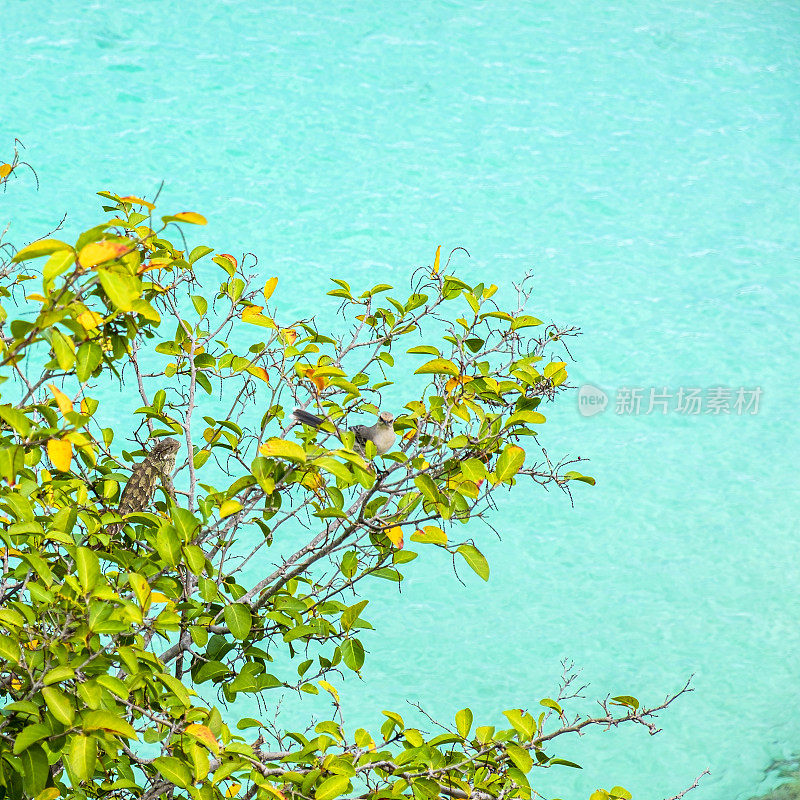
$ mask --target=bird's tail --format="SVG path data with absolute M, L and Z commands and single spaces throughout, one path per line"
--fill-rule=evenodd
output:
M 300 409 L 294 409 L 293 415 L 298 421 L 311 427 L 318 428 L 323 424 L 324 420 L 321 418 Z

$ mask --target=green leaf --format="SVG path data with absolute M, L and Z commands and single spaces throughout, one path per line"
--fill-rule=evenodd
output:
M 475 483 L 486 478 L 487 472 L 485 464 L 476 458 L 470 458 L 461 462 L 461 472 L 467 479 Z
M 441 353 L 436 347 L 425 345 L 410 348 L 406 352 L 410 354 L 420 354 L 433 355 L 441 358 Z
M 516 767 L 509 767 L 506 773 L 507 777 L 511 779 L 520 789 L 524 797 L 530 797 L 530 784 L 524 772 Z
M 85 383 L 94 371 L 99 365 L 102 360 L 102 350 L 99 345 L 93 342 L 85 342 L 77 349 L 76 360 L 76 374 L 80 383 Z
M 474 572 L 485 581 L 489 581 L 490 569 L 487 560 L 479 550 L 474 546 L 470 544 L 461 544 L 457 551 L 465 560 Z
M 553 758 L 549 760 L 548 765 L 560 765 L 569 767 L 577 769 L 582 769 L 581 765 L 571 761 L 565 759 L 557 758 Z M 628 800 L 630 800 L 630 795 L 628 795 Z
M 0 418 L 4 421 L 20 434 L 27 436 L 31 429 L 32 424 L 24 413 L 7 404 L 5 405 L 0 405 Z
M 84 547 L 77 547 L 75 560 L 79 581 L 84 592 L 89 592 L 95 587 L 101 574 L 99 562 L 97 555 L 91 549 Z
M 60 250 L 71 250 L 71 246 L 64 242 L 54 239 L 44 239 L 39 241 L 34 242 L 18 251 L 12 259 L 12 263 L 17 263 L 46 255 L 50 255 Z
M 524 463 L 525 457 L 525 451 L 521 448 L 515 445 L 510 444 L 505 447 L 496 464 L 495 473 L 499 482 L 504 482 L 508 481 L 517 473 Z
M 249 607 L 240 603 L 234 603 L 225 607 L 224 612 L 224 616 L 226 624 L 230 630 L 232 635 L 240 641 L 246 639 L 250 632 L 252 625 L 252 616 Z
M 614 786 L 609 792 L 610 798 L 619 798 L 619 800 L 632 800 L 632 796 L 630 792 L 620 786 Z
M 341 615 L 341 622 L 342 626 L 345 630 L 349 630 L 355 621 L 359 618 L 360 614 L 368 604 L 369 600 L 364 600 L 347 608 Z
M 113 267 L 102 267 L 97 269 L 100 282 L 106 294 L 116 308 L 125 312 L 133 310 L 133 302 L 141 296 L 142 286 L 140 279 L 130 274 L 125 267 Z
M 96 763 L 97 751 L 97 745 L 95 737 L 78 734 L 71 738 L 69 753 L 69 761 L 72 774 L 79 782 L 89 780 L 94 773 Z
M 417 369 L 414 374 L 445 374 L 457 377 L 460 373 L 458 367 L 451 361 L 441 358 L 437 358 L 428 362 Z
M 537 326 L 543 324 L 541 320 L 529 315 L 522 315 L 514 317 L 511 326 L 512 331 L 527 327 Z
M 50 332 L 51 344 L 60 369 L 65 371 L 69 371 L 75 362 L 75 346 L 72 338 L 53 328 Z
M 190 770 L 182 761 L 175 757 L 168 756 L 155 758 L 153 764 L 159 772 L 163 778 L 181 788 L 186 789 L 192 784 L 192 776 Z
M 317 788 L 314 795 L 317 800 L 331 800 L 349 791 L 351 785 L 348 776 L 344 775 L 332 775 L 324 780 Z
M 593 486 L 596 485 L 596 481 L 593 477 L 584 475 L 578 472 L 574 471 L 571 471 L 564 473 L 564 480 L 575 480 L 583 482 Z
M 358 566 L 358 556 L 356 551 L 347 551 L 343 557 L 340 566 L 340 570 L 345 577 L 349 579 L 356 573 Z
M 524 713 L 517 709 L 512 709 L 504 712 L 503 713 L 514 728 L 519 734 L 527 739 L 531 739 L 536 731 L 536 723 L 530 714 Z
M 431 502 L 438 502 L 439 498 L 439 493 L 433 481 L 428 475 L 423 473 L 414 477 L 414 483 L 426 499 Z
M 194 575 L 201 575 L 205 567 L 205 555 L 202 549 L 196 545 L 184 545 L 183 550 L 185 562 Z
M 60 690 L 54 687 L 44 687 L 42 690 L 42 695 L 49 710 L 57 720 L 68 727 L 72 725 L 75 715 L 75 711 L 72 701 Z
M 193 457 L 193 461 L 195 469 L 200 469 L 207 461 L 211 455 L 211 451 L 206 449 L 202 449 L 195 453 Z
M 177 678 L 167 673 L 156 673 L 157 677 L 178 700 L 184 707 L 189 708 L 193 705 L 188 691 L 182 682 Z
M 346 639 L 340 644 L 340 649 L 344 663 L 349 668 L 354 671 L 358 671 L 362 667 L 365 660 L 365 654 L 363 646 L 358 639 Z
M 559 703 L 549 698 L 545 698 L 540 700 L 540 704 L 544 707 L 553 709 L 559 714 L 563 714 L 563 710 Z
M 60 250 L 53 253 L 46 263 L 43 269 L 43 287 L 46 292 L 49 291 L 53 280 L 59 275 L 66 271 L 73 263 L 75 259 L 75 253 L 71 250 Z
M 51 732 L 49 728 L 45 725 L 40 723 L 35 723 L 24 728 L 16 735 L 13 745 L 13 752 L 15 755 L 22 752 L 34 743 L 49 736 Z
M 212 252 L 213 252 L 213 248 L 201 245 L 197 245 L 199 246 L 194 247 L 190 253 L 188 259 L 189 263 L 193 264 L 200 259 Z
M 42 747 L 35 745 L 26 749 L 21 755 L 21 760 L 23 767 L 23 783 L 28 797 L 35 797 L 43 790 L 50 776 L 48 759 Z
M 114 694 L 121 699 L 127 699 L 130 693 L 130 691 L 123 681 L 111 675 L 105 674 L 101 674 L 95 679 L 101 686 Z
M 170 566 L 176 566 L 181 560 L 181 543 L 175 527 L 167 524 L 162 526 L 157 532 L 155 546 L 159 556 Z
M 527 774 L 532 768 L 533 764 L 530 754 L 525 750 L 517 745 L 511 744 L 506 745 L 506 752 L 510 759 L 522 772 Z
M 133 727 L 127 721 L 117 714 L 104 710 L 88 711 L 84 716 L 82 724 L 83 731 L 104 730 L 119 735 L 125 738 L 138 740 L 138 737 Z
M 468 708 L 465 708 L 456 713 L 455 718 L 456 727 L 460 736 L 465 739 L 468 737 L 472 725 L 473 719 L 472 711 Z
M 75 675 L 74 669 L 66 665 L 62 665 L 54 668 L 47 672 L 42 679 L 44 685 L 50 685 L 73 679 Z
M 13 664 L 17 664 L 19 661 L 21 653 L 18 642 L 6 635 L 0 635 L 0 658 Z
M 632 696 L 618 696 L 611 698 L 614 704 L 625 706 L 630 708 L 634 710 L 634 711 L 638 710 L 640 704 L 639 703 L 638 699 Z
M 351 483 L 353 479 L 353 475 L 345 464 L 331 457 L 325 456 L 316 458 L 313 462 L 314 466 L 321 468 L 347 483 Z

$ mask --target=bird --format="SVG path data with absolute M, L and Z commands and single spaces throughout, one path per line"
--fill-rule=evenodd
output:
M 166 491 L 171 497 L 175 497 L 172 476 L 180 443 L 175 438 L 164 438 L 157 441 L 145 457 L 133 467 L 131 475 L 123 490 L 117 512 L 122 516 L 132 513 L 146 510 L 155 493 L 159 479 Z M 116 524 L 110 527 L 113 534 L 123 526 Z
M 355 436 L 355 450 L 364 457 L 366 444 L 369 440 L 374 444 L 378 455 L 382 455 L 389 451 L 396 441 L 396 436 L 393 425 L 394 417 L 390 412 L 381 412 L 376 423 L 372 426 L 358 425 L 348 428 Z M 295 409 L 293 415 L 296 420 L 311 427 L 319 429 L 326 420 L 301 409 Z M 337 434 L 341 439 L 341 434 L 336 427 Z

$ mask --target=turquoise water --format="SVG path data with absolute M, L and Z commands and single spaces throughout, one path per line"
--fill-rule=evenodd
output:
M 1 148 L 19 136 L 40 176 L 41 190 L 20 182 L 0 199 L 0 223 L 13 218 L 11 238 L 20 243 L 69 212 L 70 232 L 92 225 L 99 209 L 94 190 L 151 194 L 166 179 L 161 208 L 202 210 L 210 221 L 202 239 L 230 252 L 256 252 L 265 274 L 281 276 L 279 300 L 287 316 L 316 310 L 323 320 L 335 307 L 321 299 L 331 274 L 356 282 L 402 281 L 412 265 L 430 262 L 436 244 L 470 249 L 467 274 L 507 284 L 531 267 L 536 275 L 535 313 L 583 327 L 572 375 L 615 393 L 619 387 L 762 387 L 758 415 L 579 415 L 575 397 L 553 411 L 543 437 L 549 450 L 589 456 L 598 487 L 578 487 L 574 509 L 561 494 L 533 493 L 504 502 L 493 521 L 504 541 L 480 534 L 493 568 L 492 582 L 456 582 L 445 559 L 418 560 L 400 595 L 388 589 L 376 597 L 365 682 L 348 681 L 348 722 L 377 724 L 370 708 L 404 708 L 406 697 L 445 717 L 467 703 L 483 716 L 551 694 L 565 655 L 583 667 L 590 697 L 625 692 L 656 702 L 694 672 L 696 690 L 662 717 L 663 733 L 651 738 L 643 730 L 594 733 L 563 750 L 586 768 L 544 775 L 541 790 L 577 799 L 599 784 L 622 783 L 643 799 L 671 796 L 709 766 L 696 800 L 737 800 L 757 792 L 768 761 L 800 749 L 800 568 L 797 556 L 797 431 L 798 185 L 800 181 L 800 11 L 791 2 L 577 2 L 288 5 L 207 2 L 170 6 L 150 0 L 127 6 L 65 1 L 49 5 L 3 1 Z

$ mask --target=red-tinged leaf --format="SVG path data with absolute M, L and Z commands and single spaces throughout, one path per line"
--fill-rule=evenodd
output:
M 91 268 L 103 263 L 116 259 L 130 251 L 130 243 L 104 240 L 99 242 L 92 242 L 84 246 L 80 251 L 78 258 L 80 265 L 85 268 Z

